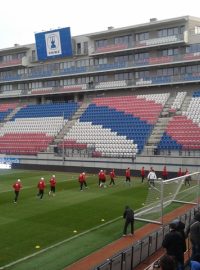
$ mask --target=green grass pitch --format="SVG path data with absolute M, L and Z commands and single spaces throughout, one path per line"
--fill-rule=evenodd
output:
M 30 270 L 35 269 L 61 270 L 66 266 L 115 240 L 121 237 L 124 222 L 122 215 L 125 205 L 129 205 L 135 209 L 141 208 L 146 196 L 148 188 L 146 183 L 142 184 L 140 179 L 133 178 L 131 187 L 124 185 L 124 177 L 117 177 L 115 187 L 99 188 L 98 183 L 97 175 L 88 175 L 87 179 L 88 189 L 80 193 L 77 173 L 50 172 L 46 171 L 14 170 L 0 170 L 0 248 L 1 252 L 0 257 L 0 268 L 6 265 L 11 264 L 6 269 Z M 14 192 L 11 185 L 19 178 L 22 182 L 23 188 L 20 193 L 18 203 L 14 205 Z M 37 198 L 37 184 L 41 176 L 44 177 L 47 185 L 43 199 L 41 200 Z M 57 184 L 55 197 L 48 196 L 49 186 L 49 180 L 52 174 L 56 174 Z M 18 263 L 12 263 L 18 261 Z

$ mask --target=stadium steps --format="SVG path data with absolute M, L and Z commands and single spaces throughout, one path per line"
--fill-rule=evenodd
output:
M 172 117 L 167 117 L 163 118 L 159 118 L 157 123 L 154 128 L 150 137 L 146 145 L 145 146 L 142 154 L 145 154 L 150 152 L 152 153 L 157 149 L 157 145 L 161 139 L 162 136 L 165 130 L 168 123 Z
M 182 112 L 188 111 L 187 110 L 192 98 L 192 93 L 189 95 L 187 95 L 181 107 L 180 114 L 178 115 L 182 115 Z
M 147 142 L 142 153 L 143 154 L 150 153 L 154 153 L 157 148 L 157 145 L 161 139 L 162 136 L 166 128 L 168 123 L 172 117 L 170 117 L 170 115 L 169 111 L 175 99 L 176 94 L 172 94 L 174 95 L 171 95 L 165 104 L 165 105 L 161 114 L 161 116 L 158 120 L 152 131 L 152 133 Z
M 51 148 L 57 146 L 57 144 L 63 141 L 63 138 L 65 134 L 67 134 L 70 129 L 74 126 L 76 122 L 85 111 L 89 105 L 91 103 L 89 102 L 83 102 L 79 108 L 74 114 L 71 119 L 65 124 L 56 137 L 55 137 L 53 142 L 52 143 L 49 147 Z
M 5 117 L 4 122 L 6 122 L 10 121 L 15 114 L 22 108 L 20 107 L 16 107 L 15 109 L 10 112 L 10 114 L 9 114 Z
M 168 117 L 169 115 L 169 111 L 175 99 L 175 94 L 171 94 L 166 103 L 165 104 L 165 105 L 161 114 L 161 117 Z

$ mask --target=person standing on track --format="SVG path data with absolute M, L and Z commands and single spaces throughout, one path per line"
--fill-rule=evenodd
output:
M 123 219 L 124 217 L 125 221 L 123 232 L 123 236 L 126 236 L 127 234 L 127 229 L 130 223 L 131 227 L 131 235 L 135 234 L 134 233 L 134 211 L 128 206 L 126 206 L 123 214 Z

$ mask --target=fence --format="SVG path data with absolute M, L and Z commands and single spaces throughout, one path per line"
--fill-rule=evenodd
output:
M 165 236 L 169 231 L 169 224 L 168 224 L 161 227 L 157 230 L 153 232 L 139 241 L 118 254 L 117 254 L 103 262 L 102 264 L 93 269 L 94 270 L 132 270 L 134 269 L 147 258 L 153 254 L 157 251 L 162 247 L 162 242 Z M 184 222 L 186 227 L 190 224 L 190 222 L 194 217 L 195 212 L 199 210 L 197 208 L 193 208 L 178 218 L 183 222 Z

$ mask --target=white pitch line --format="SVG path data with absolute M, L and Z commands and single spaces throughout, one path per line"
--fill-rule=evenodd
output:
M 86 234 L 96 230 L 104 226 L 112 223 L 118 220 L 123 217 L 119 216 L 121 217 L 116 218 L 112 220 L 97 226 L 91 229 L 85 231 L 76 235 L 59 242 L 46 248 L 32 254 L 17 260 L 11 263 L 4 266 L 0 267 L 0 270 L 6 269 L 7 268 L 24 261 L 36 256 L 45 252 L 56 247 L 68 242 Z
M 96 230 L 102 227 L 110 224 L 118 220 L 123 218 L 123 216 L 121 216 L 107 222 L 97 226 L 91 229 L 85 231 L 76 235 L 59 242 L 46 248 L 32 254 L 17 260 L 11 263 L 4 266 L 0 267 L 0 270 L 3 270 L 7 268 L 17 264 L 21 262 L 25 261 L 36 256 L 61 245 L 77 238 L 91 232 Z M 142 209 L 141 207 L 134 212 L 136 213 Z

